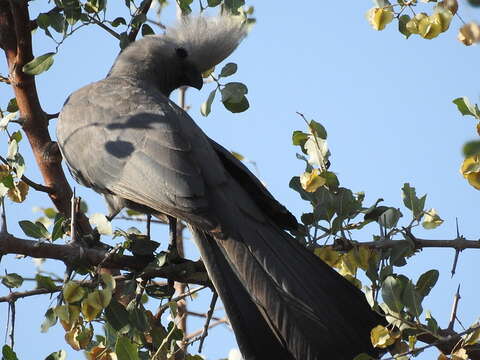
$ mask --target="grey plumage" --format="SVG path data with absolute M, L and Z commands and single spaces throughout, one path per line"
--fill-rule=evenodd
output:
M 57 130 L 58 141 L 65 159 L 74 177 L 82 183 L 105 195 L 113 214 L 125 206 L 154 214 L 166 214 L 184 220 L 189 224 L 211 279 L 223 301 L 245 359 L 295 359 L 299 360 L 330 359 L 349 360 L 362 351 L 375 354 L 369 339 L 370 329 L 382 321 L 368 306 L 362 293 L 303 247 L 283 230 L 296 228 L 296 220 L 239 161 L 220 145 L 208 138 L 185 112 L 168 99 L 170 92 L 184 84 L 201 88 L 201 73 L 219 63 L 232 52 L 245 35 L 245 28 L 234 19 L 221 17 L 212 19 L 195 18 L 169 30 L 165 36 L 149 36 L 131 45 L 119 56 L 106 79 L 89 85 L 73 93 L 66 102 L 60 115 Z

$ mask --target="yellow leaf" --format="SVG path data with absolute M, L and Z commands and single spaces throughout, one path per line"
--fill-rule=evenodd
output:
M 480 328 L 477 328 L 477 329 L 470 333 L 465 336 L 464 337 L 464 345 L 473 345 L 479 342 L 480 340 Z M 478 323 L 474 326 L 478 326 L 479 325 Z
M 244 156 L 239 153 L 235 152 L 236 151 L 231 151 L 231 153 L 234 157 L 240 161 L 242 161 L 246 158 Z
M 100 313 L 105 306 L 103 306 L 104 303 L 103 296 L 99 294 L 99 290 L 96 290 L 88 295 L 88 297 L 82 301 L 81 306 L 81 310 L 87 321 L 91 321 L 95 319 Z
M 358 268 L 358 264 L 355 257 L 354 250 L 352 249 L 347 253 L 342 256 L 339 268 L 340 272 L 343 276 L 350 275 L 354 277 L 356 274 Z
M 215 68 L 216 67 L 212 67 L 212 68 L 207 70 L 202 73 L 202 77 L 205 78 L 207 78 L 214 72 Z
M 116 286 L 116 282 L 112 275 L 109 273 L 104 272 L 101 275 L 102 280 L 105 285 L 106 289 L 114 290 Z
M 367 270 L 369 265 L 369 261 L 372 256 L 375 255 L 373 250 L 370 248 L 366 246 L 360 246 L 351 250 L 354 257 L 358 266 L 364 270 Z
M 381 348 L 385 348 L 391 345 L 395 342 L 396 338 L 392 336 L 387 328 L 381 325 L 377 325 L 376 327 L 371 330 L 371 341 L 374 347 Z
M 384 29 L 394 18 L 394 14 L 391 7 L 382 8 L 374 7 L 369 10 L 366 15 L 367 19 L 371 25 L 374 29 L 379 31 Z
M 433 229 L 439 226 L 444 222 L 439 216 L 437 213 L 436 209 L 433 208 L 425 212 L 425 215 L 423 219 L 422 226 L 426 229 Z
M 468 360 L 468 355 L 465 349 L 463 348 L 461 348 L 453 353 L 451 357 L 452 360 Z
M 64 300 L 68 303 L 74 303 L 79 301 L 83 298 L 85 294 L 85 291 L 78 282 L 69 281 L 64 285 L 63 292 L 63 296 Z
M 322 247 L 320 248 L 315 248 L 314 252 L 319 258 L 332 267 L 336 267 L 336 266 L 339 262 L 339 261 L 342 256 L 343 255 L 329 247 Z
M 10 200 L 14 201 L 12 202 L 20 203 L 24 201 L 28 193 L 29 187 L 25 182 L 21 181 L 20 181 L 14 185 L 14 187 L 8 190 L 7 194 Z
M 464 44 L 464 45 L 469 46 L 480 41 L 480 27 L 478 24 L 471 22 L 461 27 L 457 36 L 457 39 Z
M 65 334 L 65 339 L 68 344 L 75 350 L 79 350 L 84 349 L 88 346 L 91 341 L 93 334 L 92 328 L 87 328 L 82 325 L 77 325 L 71 330 Z
M 457 0 L 445 0 L 438 3 L 438 6 L 440 6 L 447 9 L 454 15 L 457 13 L 458 9 L 458 4 Z
M 87 359 L 90 360 L 116 360 L 118 359 L 115 353 L 113 352 L 109 349 L 102 345 L 99 345 L 94 347 L 88 352 L 86 352 Z
M 477 134 L 480 135 L 480 121 L 478 124 L 477 122 L 476 128 Z
M 437 7 L 436 11 L 432 16 L 432 21 L 438 23 L 441 27 L 441 31 L 443 32 L 447 31 L 450 25 L 453 15 L 448 9 L 441 7 Z
M 80 317 L 80 307 L 73 305 L 62 305 L 54 308 L 54 312 L 60 320 L 61 323 L 65 331 L 69 331 L 76 325 L 77 321 Z
M 480 191 L 480 159 L 478 155 L 474 155 L 465 159 L 462 164 L 460 171 L 462 175 L 466 178 L 470 185 Z
M 315 169 L 311 172 L 306 172 L 301 175 L 300 178 L 301 185 L 304 190 L 308 192 L 315 192 L 318 188 L 326 184 L 326 179 L 320 176 L 320 171 L 319 169 Z
M 356 278 L 349 274 L 347 274 L 343 276 L 346 279 L 356 287 L 361 290 L 362 288 L 362 284 L 360 280 Z
M 442 31 L 442 27 L 440 23 L 435 21 L 435 18 L 431 16 L 427 17 L 426 17 L 419 21 L 418 27 L 419 35 L 426 39 L 432 39 L 438 36 Z

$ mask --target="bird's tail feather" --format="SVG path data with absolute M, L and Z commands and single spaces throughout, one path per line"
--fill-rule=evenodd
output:
M 194 228 L 194 235 L 211 278 L 224 304 L 245 358 L 250 360 L 277 359 L 317 360 L 324 359 L 349 360 L 363 352 L 375 355 L 370 339 L 370 330 L 383 321 L 369 306 L 363 293 L 300 244 L 260 212 L 236 182 L 223 197 L 216 198 L 214 203 L 218 211 L 222 211 L 222 229 L 227 237 L 218 238 Z M 278 357 L 272 350 L 280 352 Z

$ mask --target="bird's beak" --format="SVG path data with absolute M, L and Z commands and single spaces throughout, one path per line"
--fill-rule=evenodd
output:
M 190 86 L 199 90 L 203 87 L 203 78 L 201 72 L 199 72 L 196 68 L 192 67 L 192 69 L 186 74 L 187 76 L 187 83 L 186 85 Z

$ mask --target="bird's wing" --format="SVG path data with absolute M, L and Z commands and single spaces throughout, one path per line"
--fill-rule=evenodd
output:
M 216 220 L 210 217 L 209 206 L 206 196 L 206 182 L 210 187 L 225 182 L 225 171 L 205 136 L 185 112 L 180 109 L 159 92 L 152 88 L 145 89 L 127 80 L 112 77 L 90 85 L 71 95 L 63 108 L 57 134 L 60 146 L 75 177 L 85 184 L 101 192 L 110 193 L 160 212 L 185 219 L 185 214 L 193 215 L 190 221 L 201 227 L 209 228 L 215 225 Z M 208 163 L 208 171 L 204 171 L 199 164 Z

